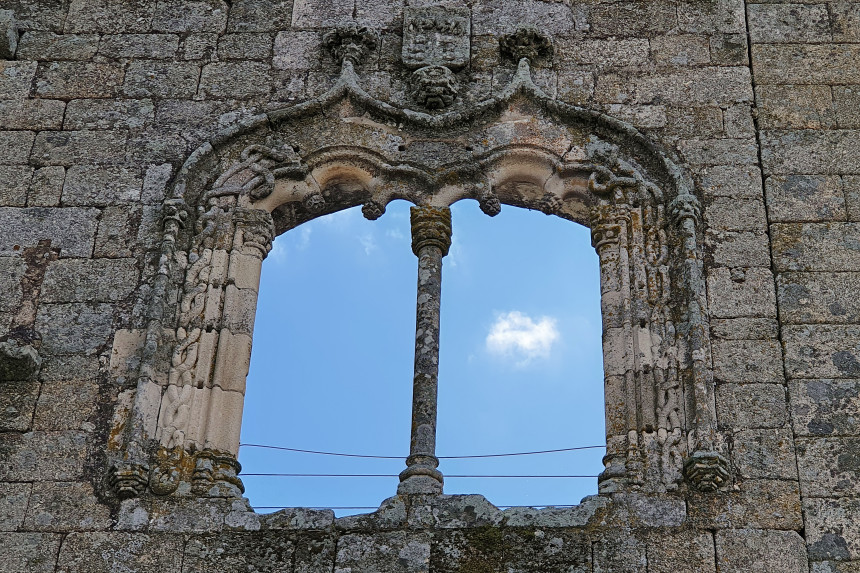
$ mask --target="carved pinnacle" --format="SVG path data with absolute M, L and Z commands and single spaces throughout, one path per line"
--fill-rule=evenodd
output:
M 371 51 L 375 50 L 378 44 L 377 33 L 368 27 L 359 27 L 354 24 L 328 31 L 323 37 L 323 45 L 332 55 L 336 61 L 341 64 L 348 59 L 354 66 L 362 63 Z
M 500 46 L 502 54 L 518 62 L 523 58 L 527 58 L 531 61 L 535 61 L 539 58 L 551 58 L 553 55 L 553 47 L 551 39 L 536 28 L 532 27 L 525 27 L 517 30 L 515 33 L 503 36 L 500 40 Z

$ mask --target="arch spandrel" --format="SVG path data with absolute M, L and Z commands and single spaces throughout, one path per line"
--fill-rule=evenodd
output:
M 317 99 L 250 119 L 199 148 L 184 164 L 165 203 L 165 223 L 159 267 L 153 282 L 153 297 L 133 419 L 152 418 L 153 385 L 160 395 L 155 433 L 140 424 L 130 423 L 112 479 L 120 495 L 138 495 L 147 489 L 160 496 L 188 491 L 201 495 L 237 495 L 241 491 L 236 456 L 261 265 L 275 235 L 321 215 L 360 205 L 367 219 L 379 218 L 390 201 L 402 198 L 418 205 L 444 207 L 464 199 L 477 200 L 486 214 L 495 215 L 503 204 L 539 210 L 591 226 L 594 245 L 600 255 L 607 424 L 607 453 L 600 491 L 667 491 L 691 484 L 706 491 L 719 488 L 730 477 L 716 437 L 710 351 L 701 267 L 701 225 L 699 209 L 689 178 L 662 151 L 628 123 L 548 98 L 531 80 L 528 58 L 523 58 L 510 85 L 497 96 L 456 111 L 435 115 L 391 106 L 364 93 L 348 57 L 337 85 Z M 168 381 L 157 382 L 152 375 L 165 347 L 172 347 Z

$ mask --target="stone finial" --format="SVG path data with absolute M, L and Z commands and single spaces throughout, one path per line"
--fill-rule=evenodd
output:
M 323 37 L 323 46 L 331 53 L 335 60 L 342 64 L 345 60 L 349 60 L 353 65 L 359 65 L 365 60 L 371 51 L 375 50 L 378 44 L 377 33 L 368 27 L 358 27 L 355 23 L 351 25 L 337 28 L 326 33 Z
M 710 492 L 716 491 L 726 483 L 730 476 L 729 462 L 719 453 L 711 451 L 698 451 L 693 453 L 684 465 L 684 475 L 699 491 Z
M 429 109 L 440 109 L 451 106 L 459 93 L 457 78 L 451 70 L 444 66 L 435 65 L 421 68 L 414 72 L 411 79 L 413 99 L 423 106 Z
M 25 381 L 34 378 L 41 366 L 42 360 L 35 348 L 31 345 L 27 344 L 20 344 L 13 340 L 8 340 L 0 344 L 0 381 Z
M 452 228 L 450 208 L 444 207 L 440 208 L 425 206 L 411 208 L 412 242 L 412 249 L 417 257 L 421 249 L 427 246 L 437 246 L 441 251 L 443 256 L 447 255 L 451 242 Z
M 553 54 L 553 47 L 551 39 L 537 29 L 532 27 L 519 28 L 515 33 L 503 36 L 500 40 L 500 46 L 502 54 L 509 57 L 517 62 L 523 58 L 527 58 L 531 61 L 535 61 L 539 58 L 551 58 Z
M 18 35 L 17 24 L 12 10 L 0 10 L 0 59 L 9 60 L 13 59 L 17 48 L 18 40 Z

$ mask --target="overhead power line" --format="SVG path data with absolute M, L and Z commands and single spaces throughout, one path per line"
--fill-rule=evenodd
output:
M 323 477 L 346 478 L 392 478 L 399 477 L 399 474 L 331 474 L 309 473 L 240 473 L 242 477 L 256 476 L 271 477 Z M 595 478 L 599 476 L 595 475 L 498 475 L 446 474 L 444 478 L 552 478 Z
M 299 509 L 326 510 L 324 509 L 339 510 L 376 510 L 379 506 L 315 506 L 311 507 L 302 507 Z M 500 509 L 516 507 L 544 507 L 563 508 L 576 507 L 576 504 L 517 504 L 513 505 L 496 505 Z M 251 506 L 255 509 L 261 510 L 274 509 L 278 510 L 283 509 L 292 509 L 297 508 L 294 506 Z
M 303 449 L 261 444 L 240 444 L 240 447 L 260 448 L 302 453 L 333 456 L 360 458 L 385 459 L 393 459 L 402 460 L 407 456 L 373 455 L 323 451 Z M 558 453 L 581 450 L 598 449 L 603 449 L 606 445 L 593 445 L 589 446 L 582 446 L 534 451 L 505 453 L 470 455 L 448 456 L 438 456 L 439 459 L 463 459 L 486 458 L 518 456 Z

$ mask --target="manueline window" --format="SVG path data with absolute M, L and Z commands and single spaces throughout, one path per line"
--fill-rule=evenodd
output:
M 397 201 L 376 221 L 366 221 L 357 207 L 317 219 L 279 236 L 263 268 L 239 454 L 247 495 L 259 512 L 273 511 L 282 507 L 332 507 L 338 515 L 369 512 L 397 491 L 398 477 L 409 451 L 414 350 L 417 260 L 410 247 L 409 203 Z M 590 244 L 589 230 L 575 223 L 506 205 L 497 217 L 486 217 L 472 201 L 452 205 L 453 244 L 443 260 L 436 452 L 446 494 L 480 493 L 499 506 L 571 505 L 596 492 L 605 439 L 598 258 Z

